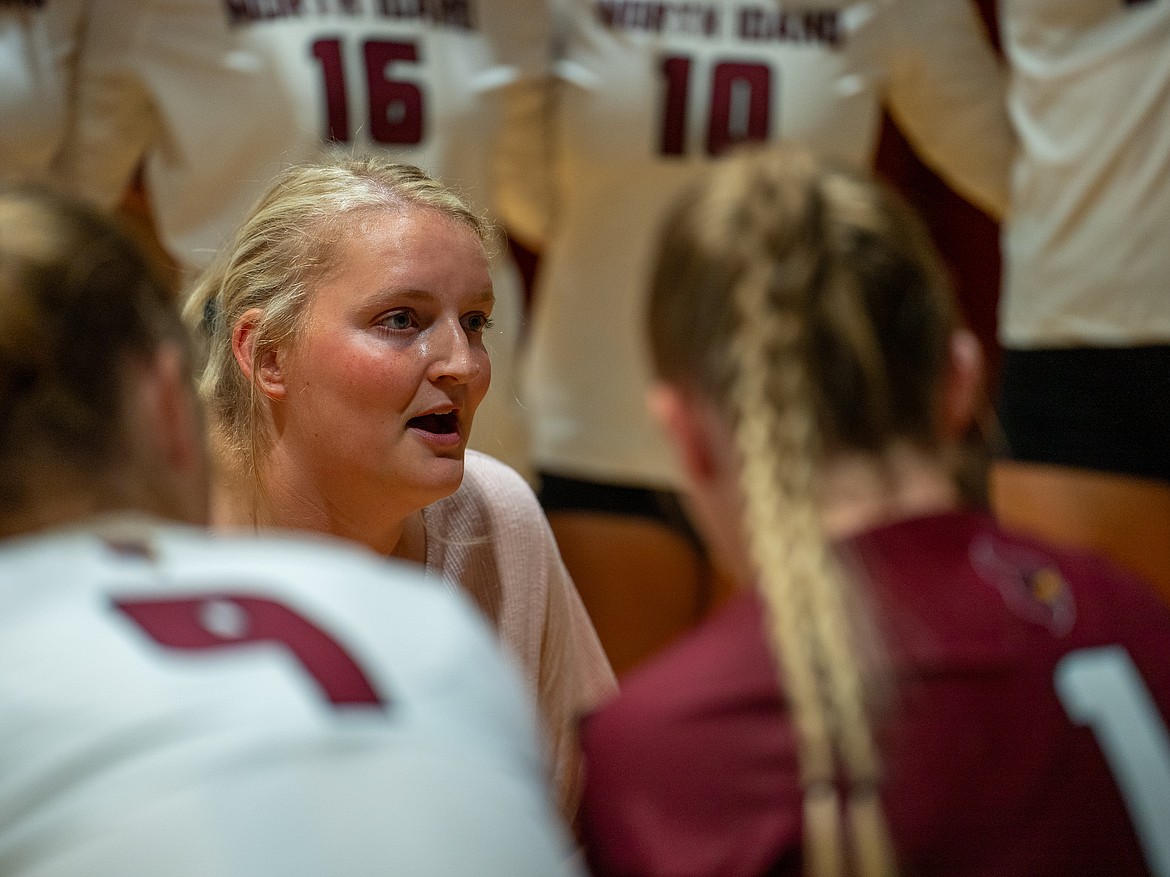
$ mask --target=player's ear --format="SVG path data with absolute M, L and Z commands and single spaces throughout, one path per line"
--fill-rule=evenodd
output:
M 209 470 L 202 412 L 190 379 L 183 352 L 176 344 L 164 343 L 140 368 L 136 366 L 126 411 L 129 441 L 136 450 L 136 462 L 151 488 L 158 504 L 156 511 L 202 526 L 207 520 Z
M 672 384 L 657 381 L 647 393 L 647 406 L 664 431 L 673 447 L 685 473 L 692 482 L 700 484 L 710 480 L 716 473 L 719 458 L 715 444 L 716 438 L 712 435 L 709 413 L 695 394 Z
M 271 347 L 261 347 L 258 343 L 258 327 L 264 311 L 253 307 L 241 315 L 234 324 L 231 337 L 233 356 L 244 377 L 266 396 L 275 400 L 286 398 L 287 391 L 281 366 L 279 351 Z
M 160 455 L 170 469 L 185 472 L 202 468 L 204 461 L 204 445 L 202 421 L 194 392 L 188 377 L 183 355 L 176 345 L 167 343 L 162 345 L 152 358 L 143 376 L 141 397 L 142 403 L 136 416 L 149 421 L 144 425 L 155 435 Z
M 964 435 L 974 420 L 983 397 L 984 359 L 981 346 L 975 335 L 969 329 L 959 328 L 952 333 L 948 349 L 948 361 L 942 389 L 941 412 L 941 426 L 944 440 L 953 441 Z

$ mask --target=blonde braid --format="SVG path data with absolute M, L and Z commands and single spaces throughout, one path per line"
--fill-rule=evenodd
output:
M 847 813 L 858 873 L 883 877 L 895 873 L 894 861 L 877 794 L 880 766 L 866 711 L 860 663 L 851 645 L 852 630 L 841 577 L 832 559 L 821 524 L 816 499 L 818 438 L 804 351 L 804 325 L 797 306 L 785 309 L 773 300 L 772 287 L 777 278 L 770 258 L 744 260 L 769 267 L 752 271 L 736 285 L 734 298 L 738 317 L 731 350 L 737 369 L 731 395 L 738 450 L 742 458 L 741 488 L 746 501 L 749 545 L 759 573 L 759 586 L 768 609 L 771 638 L 786 681 L 798 735 L 801 778 L 804 791 L 806 873 L 819 877 L 846 873 L 845 842 L 836 792 L 836 757 L 839 753 L 849 786 Z M 793 286 L 814 281 L 811 269 L 807 276 Z
M 800 777 L 804 793 L 806 871 L 818 877 L 851 871 L 874 877 L 894 875 L 896 864 L 878 793 L 881 765 L 868 710 L 871 682 L 882 681 L 879 644 L 847 576 L 839 569 L 822 528 L 819 474 L 828 464 L 821 455 L 856 454 L 880 464 L 889 449 L 905 444 L 932 452 L 937 448 L 937 400 L 956 314 L 945 274 L 923 226 L 905 206 L 875 181 L 824 164 L 805 148 L 792 145 L 746 152 L 722 162 L 678 203 L 665 228 L 653 281 L 648 323 L 654 366 L 660 381 L 697 391 L 726 410 L 734 428 L 745 514 L 742 526 L 767 614 L 767 630 L 797 736 Z M 847 794 L 843 809 L 836 793 L 841 782 Z
M 818 646 L 810 618 L 809 597 L 822 564 L 816 547 L 824 545 L 812 500 L 813 428 L 808 412 L 806 379 L 800 370 L 772 370 L 771 362 L 784 361 L 798 342 L 799 327 L 794 319 L 773 312 L 771 320 L 758 317 L 770 311 L 768 284 L 764 277 L 748 277 L 737 289 L 735 298 L 739 319 L 732 352 L 739 367 L 731 396 L 738 450 L 742 459 L 741 487 L 746 501 L 750 548 L 760 576 L 760 590 L 768 609 L 771 640 L 779 656 L 798 736 L 801 780 L 805 793 L 805 851 L 807 872 L 815 877 L 830 877 L 844 873 L 842 836 L 834 786 L 833 729 L 818 677 Z M 777 409 L 806 414 L 802 416 L 775 417 Z

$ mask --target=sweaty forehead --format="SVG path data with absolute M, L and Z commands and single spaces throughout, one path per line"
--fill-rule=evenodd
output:
M 482 243 L 481 230 L 458 214 L 433 205 L 411 202 L 399 202 L 390 204 L 361 207 L 339 216 L 336 224 L 341 228 L 348 229 L 351 233 L 366 234 L 388 220 L 396 222 L 403 228 L 424 225 L 432 229 L 439 227 L 449 228 L 452 233 L 460 232 L 469 235 Z
M 307 278 L 312 301 L 322 306 L 331 306 L 317 301 L 323 292 L 328 299 L 341 295 L 352 304 L 359 298 L 375 304 L 390 294 L 401 296 L 410 292 L 419 297 L 459 298 L 462 306 L 489 307 L 494 300 L 489 259 L 476 230 L 460 219 L 432 207 L 392 207 L 373 209 L 367 208 L 339 223 L 331 230 L 329 252 L 317 262 L 316 270 Z
M 417 246 L 421 243 L 433 242 L 442 247 L 444 242 L 456 242 L 460 245 L 468 245 L 477 255 L 487 259 L 487 249 L 478 229 L 457 215 L 428 205 L 405 204 L 362 208 L 337 217 L 321 234 L 321 257 L 319 261 L 322 271 L 330 271 L 340 262 L 353 255 L 353 248 L 375 241 L 383 245 Z

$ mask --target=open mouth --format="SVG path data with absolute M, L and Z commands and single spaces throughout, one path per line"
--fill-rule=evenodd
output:
M 453 412 L 429 414 L 413 418 L 408 421 L 408 427 L 438 435 L 447 435 L 458 434 L 458 418 L 457 413 Z

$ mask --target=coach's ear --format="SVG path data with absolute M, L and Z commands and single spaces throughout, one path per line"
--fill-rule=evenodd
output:
M 231 339 L 233 356 L 242 374 L 249 381 L 268 398 L 279 400 L 286 397 L 287 389 L 280 363 L 279 351 L 272 348 L 263 348 L 258 345 L 257 327 L 263 315 L 263 310 L 253 307 L 240 316 L 233 327 Z

